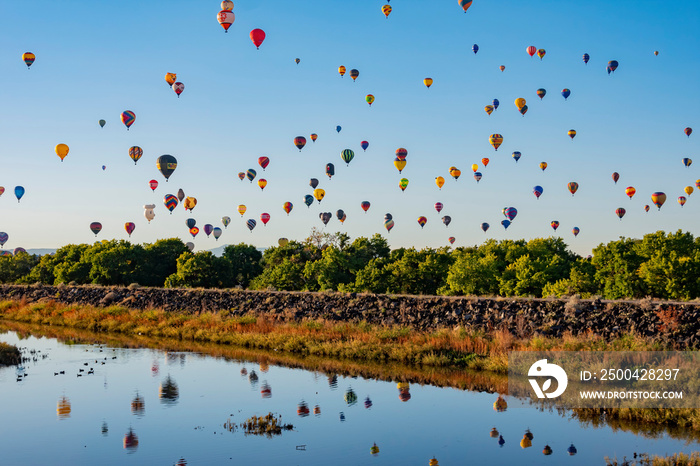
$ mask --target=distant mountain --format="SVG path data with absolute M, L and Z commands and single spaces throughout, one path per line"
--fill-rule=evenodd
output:
M 38 256 L 49 254 L 53 254 L 55 253 L 57 249 L 43 248 L 36 248 L 34 249 L 28 249 L 27 252 L 30 255 L 40 255 Z
M 222 246 L 212 249 L 207 250 L 211 252 L 216 256 L 220 258 L 223 254 L 224 248 L 229 245 L 222 245 Z M 258 248 L 256 249 L 262 253 L 264 253 L 264 252 L 266 248 Z M 195 252 L 197 252 L 197 249 L 195 249 Z

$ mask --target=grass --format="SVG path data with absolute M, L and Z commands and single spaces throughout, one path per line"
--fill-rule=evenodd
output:
M 628 460 L 625 458 L 620 461 L 616 459 L 605 458 L 606 465 L 611 466 L 700 466 L 700 453 L 694 452 L 689 455 L 682 453 L 675 454 L 670 456 L 661 457 L 656 455 L 651 457 L 647 454 L 643 453 L 632 460 Z
M 4 366 L 18 364 L 21 362 L 21 354 L 18 348 L 12 345 L 0 342 L 0 366 Z

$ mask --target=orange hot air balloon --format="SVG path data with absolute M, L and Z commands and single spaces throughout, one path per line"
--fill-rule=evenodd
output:
M 537 48 L 534 46 L 528 46 L 526 49 L 526 51 L 530 57 L 534 56 L 537 51 Z
M 435 182 L 439 189 L 441 189 L 445 182 L 444 178 L 441 176 L 439 176 L 435 178 Z
M 567 133 L 569 137 L 573 140 L 577 133 L 574 129 L 570 129 Z
M 310 138 L 315 144 L 315 140 L 316 141 L 318 137 L 316 133 L 312 133 L 310 136 Z
M 631 200 L 632 198 L 636 192 L 636 190 L 634 187 L 630 186 L 625 189 L 626 196 L 627 195 Z
M 481 161 L 484 167 L 488 167 L 487 166 L 490 160 L 488 159 L 490 158 L 482 158 Z
M 197 199 L 189 196 L 185 198 L 184 202 L 184 206 L 185 210 L 190 210 L 190 212 L 194 209 L 197 203 Z
M 246 206 L 241 204 L 241 205 L 238 206 L 237 210 L 241 216 L 242 217 L 245 213 L 247 209 Z
M 429 89 L 433 82 L 433 79 L 431 78 L 424 78 L 423 83 L 424 81 L 424 85 Z
M 684 130 L 684 132 L 688 138 L 692 133 L 692 128 L 688 127 L 687 126 Z
M 578 183 L 573 181 L 571 182 L 569 182 L 567 186 L 569 191 L 570 191 L 573 197 L 575 193 L 576 193 L 579 187 Z
M 486 105 L 484 108 L 485 112 L 489 115 L 494 111 L 494 109 L 493 105 Z
M 261 29 L 256 29 L 258 28 L 254 29 L 250 32 L 250 38 L 256 47 L 258 49 L 265 39 L 266 35 L 264 31 Z
M 492 134 L 489 139 L 490 144 L 494 147 L 495 150 L 499 149 L 498 148 L 502 143 L 503 139 L 502 135 L 498 134 Z
M 165 78 L 166 81 L 168 85 L 172 87 L 173 84 L 177 81 L 177 77 L 176 73 L 166 73 Z
M 341 65 L 340 67 L 339 65 L 338 71 L 342 78 L 346 72 L 346 67 Z
M 659 210 L 665 202 L 666 200 L 666 194 L 662 192 L 654 192 L 651 196 L 652 201 L 658 209 Z
M 546 169 L 548 165 L 547 162 L 541 162 L 539 165 L 539 166 L 542 171 L 546 171 L 544 170 Z
M 258 184 L 261 190 L 264 190 L 265 186 L 266 188 L 267 183 L 266 179 L 262 178 L 261 177 L 258 181 Z
M 499 68 L 502 72 L 505 70 L 505 66 L 504 65 L 500 65 Z
M 62 162 L 66 156 L 67 156 L 69 151 L 69 147 L 65 144 L 62 143 L 55 146 L 55 151 L 57 155 L 58 155 Z
M 387 4 L 382 7 L 382 11 L 386 18 L 387 16 L 387 19 L 392 10 L 392 7 L 388 4 Z

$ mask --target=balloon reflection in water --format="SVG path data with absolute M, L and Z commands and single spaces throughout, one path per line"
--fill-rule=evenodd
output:
M 161 403 L 168 405 L 172 405 L 176 404 L 179 397 L 179 390 L 177 385 L 173 379 L 168 375 L 164 381 L 161 384 L 159 388 L 159 396 L 161 400 Z
M 242 376 L 246 376 L 248 373 L 246 368 L 245 367 L 241 369 L 240 372 Z
M 348 388 L 348 389 L 345 394 L 344 397 L 345 402 L 350 406 L 356 404 L 358 399 L 357 395 L 352 388 Z
M 505 412 L 507 409 L 507 403 L 505 399 L 504 399 L 500 394 L 495 402 L 494 401 L 493 408 L 498 412 Z
M 369 396 L 367 396 L 364 401 L 364 405 L 366 409 L 367 409 L 371 408 L 373 404 Z
M 137 449 L 139 442 L 138 438 L 130 427 L 129 430 L 125 435 L 123 441 L 123 447 L 131 452 L 133 452 Z
M 406 402 L 411 399 L 411 396 L 409 391 L 410 387 L 408 383 L 402 382 L 401 382 L 397 384 L 397 388 L 399 389 L 399 398 L 402 402 Z
M 108 434 L 109 429 L 108 428 L 108 424 L 105 422 L 107 421 L 103 421 L 101 429 L 101 432 L 103 436 L 107 436 Z
M 135 397 L 131 402 L 131 410 L 132 414 L 142 417 L 145 412 L 145 402 L 144 398 L 137 393 Z
M 491 438 L 496 438 L 500 435 L 498 430 L 494 427 L 493 427 L 490 432 L 489 434 Z
M 66 419 L 70 417 L 71 409 L 71 405 L 70 401 L 66 396 L 62 396 L 57 405 L 57 415 L 59 419 Z
M 248 377 L 250 382 L 252 386 L 255 386 L 258 382 L 258 376 L 255 370 L 251 370 L 251 371 Z
M 259 364 L 259 368 L 261 372 L 266 373 L 269 371 L 269 363 L 266 361 L 261 361 Z
M 372 447 L 370 449 L 370 453 L 374 456 L 378 455 L 379 453 L 379 447 L 378 447 L 375 442 Z
M 337 375 L 333 375 L 328 377 L 328 382 L 329 386 L 332 390 L 337 389 L 338 383 L 338 379 Z
M 320 416 L 321 412 L 321 409 L 319 405 L 315 405 L 314 409 L 313 411 L 315 416 Z
M 302 400 L 298 405 L 297 410 L 297 414 L 301 417 L 307 417 L 310 413 L 310 411 L 308 406 L 305 401 Z
M 262 398 L 271 398 L 271 387 L 266 383 L 268 382 L 263 382 L 261 389 L 261 392 Z

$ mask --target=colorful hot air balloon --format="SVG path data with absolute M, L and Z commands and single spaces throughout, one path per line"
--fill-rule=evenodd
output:
M 439 176 L 435 178 L 435 182 L 439 189 L 441 189 L 445 182 L 444 178 L 441 176 Z
M 142 157 L 143 153 L 143 150 L 138 146 L 132 146 L 131 148 L 130 146 L 128 153 L 130 158 L 134 161 L 135 165 L 137 164 L 138 160 Z
M 451 217 L 449 216 L 443 216 L 442 218 L 442 222 L 445 224 L 446 228 L 448 227 L 451 222 Z
M 493 99 L 492 104 L 494 108 L 494 110 L 497 110 L 500 104 L 498 99 Z
M 537 96 L 542 100 L 543 98 L 546 94 L 546 90 L 543 88 L 538 88 L 536 92 Z
M 359 71 L 356 69 L 351 69 L 350 72 L 350 76 L 354 82 L 359 75 Z
M 513 221 L 515 217 L 516 217 L 518 212 L 516 208 L 512 207 L 507 207 L 508 208 L 505 208 L 503 214 L 509 219 L 507 220 Z
M 392 10 L 392 8 L 389 4 L 385 4 L 387 5 L 382 6 L 382 12 L 385 16 L 387 19 Z
M 375 98 L 372 94 L 368 94 L 365 99 L 366 101 L 369 105 L 371 108 L 372 103 L 374 102 Z
M 190 212 L 195 208 L 197 203 L 197 199 L 193 197 L 187 196 L 189 197 L 186 197 L 183 204 L 185 209 L 186 210 L 190 210 Z
M 19 204 L 21 198 L 22 198 L 25 193 L 25 188 L 22 186 L 17 186 L 14 188 L 14 192 Z
M 95 234 L 96 237 L 99 232 L 100 232 L 102 228 L 102 224 L 99 222 L 92 222 L 89 227 L 91 231 Z
M 506 67 L 504 65 L 500 65 L 499 68 L 502 72 L 504 71 Z
M 614 60 L 610 60 L 612 61 L 609 61 L 607 66 L 608 70 L 608 74 L 615 71 L 619 65 L 618 61 Z
M 290 202 L 288 201 L 283 204 L 283 209 L 288 216 L 290 212 L 291 212 L 293 208 L 293 204 Z
M 222 223 L 226 229 L 231 222 L 231 218 L 228 216 L 223 216 L 222 219 Z
M 371 205 L 369 201 L 362 201 L 361 203 L 361 207 L 365 213 L 367 212 Z
M 159 184 L 156 180 L 153 179 L 149 181 L 149 186 L 152 190 L 153 192 L 157 188 Z
M 315 144 L 315 140 L 316 141 L 318 137 L 316 133 L 312 133 L 310 136 L 310 138 Z
M 258 163 L 264 171 L 269 164 L 269 158 L 264 156 L 258 158 Z
M 427 222 L 427 218 L 424 216 L 419 216 L 417 220 L 418 224 L 423 228 Z
M 401 159 L 397 157 L 396 157 L 393 162 L 400 174 L 405 167 L 407 163 L 405 159 Z
M 573 140 L 577 133 L 574 129 L 570 129 L 567 133 L 569 137 Z
M 185 87 L 183 83 L 179 82 L 175 82 L 172 87 L 173 91 L 177 94 L 178 98 L 179 98 L 182 93 L 183 92 Z
M 256 47 L 258 49 L 265 39 L 266 35 L 264 31 L 261 29 L 256 29 L 258 28 L 254 29 L 250 32 L 250 38 Z
M 198 227 L 197 228 L 196 226 L 189 229 L 189 233 L 191 234 L 194 239 L 200 231 Z
M 350 162 L 354 157 L 354 153 L 351 149 L 346 149 L 341 152 L 341 157 L 344 163 L 345 161 L 348 166 Z
M 533 193 L 536 197 L 538 200 L 540 196 L 541 196 L 543 192 L 543 188 L 542 187 L 538 185 L 533 188 Z
M 549 445 L 545 445 L 545 446 L 543 449 L 543 454 L 547 456 L 552 454 L 552 449 Z
M 295 63 L 298 65 L 300 63 L 300 59 L 299 58 L 295 58 Z
M 580 230 L 580 228 L 578 227 L 573 227 L 572 232 L 575 237 L 579 234 Z
M 403 148 L 397 148 L 395 152 L 396 158 L 400 159 L 401 160 L 405 160 L 408 154 L 407 149 Z
M 534 46 L 528 46 L 526 49 L 526 51 L 530 57 L 534 56 L 537 51 L 537 48 Z
M 318 188 L 313 191 L 313 195 L 316 200 L 320 203 L 321 201 L 325 196 L 325 190 L 321 189 L 322 188 Z
M 527 114 L 528 108 L 528 107 L 529 106 L 525 105 L 518 111 L 524 116 L 526 112 Z
M 340 221 L 342 225 L 347 218 L 347 217 L 343 210 L 342 209 L 338 209 L 340 210 L 337 210 L 336 215 L 339 221 Z
M 299 149 L 300 153 L 302 149 L 305 145 L 306 143 L 306 138 L 302 136 L 298 136 L 294 138 L 294 145 Z
M 103 166 L 101 167 L 103 171 L 106 170 L 106 166 L 105 165 L 101 165 Z
M 542 60 L 546 53 L 545 49 L 538 49 L 537 52 L 538 57 Z
M 458 0 L 458 2 L 460 6 L 464 11 L 466 13 L 467 9 L 468 10 L 472 3 L 472 0 Z M 477 49 L 478 51 L 478 46 Z
M 431 78 L 424 78 L 423 82 L 426 87 L 429 89 L 433 82 L 433 79 Z
M 490 158 L 482 158 L 481 161 L 484 167 L 488 167 L 487 166 L 490 160 L 488 159 Z
M 7 241 L 9 239 L 9 235 L 5 232 L 0 232 L 0 247 L 4 247 L 4 245 Z
M 237 210 L 241 216 L 242 217 L 246 211 L 247 209 L 245 205 L 242 204 L 238 206 Z
M 270 214 L 268 213 L 262 213 L 260 216 L 261 221 L 262 221 L 265 227 L 268 222 L 269 222 L 270 218 Z
M 650 206 L 649 205 L 645 205 L 644 208 L 645 212 L 648 212 L 650 210 Z
M 612 178 L 615 184 L 616 184 L 619 179 L 619 173 L 615 172 L 612 173 Z
M 692 163 L 692 159 L 688 158 L 683 158 L 682 161 L 684 165 L 684 166 L 689 167 Z
M 615 214 L 619 217 L 620 221 L 623 218 L 626 213 L 626 211 L 624 208 L 620 207 L 615 210 Z
M 564 88 L 561 92 L 562 96 L 567 100 L 571 93 L 570 89 L 566 88 Z
M 494 148 L 497 152 L 498 147 L 502 144 L 503 139 L 502 135 L 498 134 L 492 134 L 489 138 L 490 143 Z
M 218 227 L 214 227 L 212 232 L 217 242 L 222 233 L 222 230 Z
M 480 227 L 484 233 L 485 232 L 490 228 L 490 225 L 487 223 L 485 222 L 481 224 Z
M 665 193 L 661 192 L 654 192 L 651 197 L 652 201 L 659 211 L 660 209 L 665 202 L 666 201 L 666 197 Z
M 539 164 L 539 168 L 543 171 L 545 171 L 548 165 L 547 162 L 542 162 Z
M 166 179 L 166 183 L 167 182 L 177 166 L 177 162 L 176 158 L 169 154 L 165 154 L 160 156 L 157 160 L 157 168 Z
M 560 224 L 559 221 L 558 221 L 555 220 L 550 222 L 550 225 L 554 231 L 556 231 Z
M 125 229 L 128 234 L 129 238 L 130 237 L 135 228 L 136 225 L 132 222 L 128 222 L 126 223 L 125 224 Z
M 361 147 L 365 152 L 368 147 L 369 147 L 369 142 L 367 141 L 361 141 Z
M 238 176 L 241 181 L 246 177 L 246 173 L 244 172 L 240 172 L 239 171 Z
M 515 163 L 517 163 L 519 159 L 520 159 L 522 154 L 518 151 L 514 151 L 512 154 L 513 159 L 517 162 Z
M 127 110 L 122 113 L 120 117 L 122 122 L 127 128 L 128 131 L 130 127 L 134 122 L 136 117 L 134 112 L 129 110 Z
M 494 111 L 494 107 L 491 105 L 486 105 L 484 108 L 485 112 L 489 115 Z
M 698 180 L 696 180 L 695 185 L 697 189 L 700 189 L 700 179 Z M 0 196 L 1 195 L 3 191 L 4 193 L 4 189 L 1 189 L 3 187 L 0 187 Z
M 304 202 L 309 208 L 313 203 L 314 199 L 315 198 L 311 195 L 308 194 L 304 196 Z
M 57 155 L 58 155 L 62 162 L 66 156 L 67 156 L 69 151 L 69 147 L 65 144 L 62 143 L 55 146 L 55 151 Z
M 330 163 L 327 163 L 326 166 L 325 172 L 327 176 L 328 176 L 330 180 L 334 174 L 335 176 L 334 164 Z
M 346 67 L 341 65 L 340 67 L 339 65 L 338 71 L 342 78 L 346 72 Z
M 682 208 L 685 204 L 687 200 L 686 197 L 683 196 L 679 196 L 677 200 L 677 201 Z
M 636 192 L 636 190 L 634 187 L 630 186 L 625 189 L 626 196 L 627 195 L 631 200 L 632 198 Z
M 520 109 L 526 105 L 526 99 L 525 99 L 521 97 L 515 99 L 514 103 L 517 108 Z
M 246 224 L 249 230 L 252 232 L 256 225 L 256 221 L 254 219 L 251 219 L 247 220 Z
M 479 46 L 477 44 L 473 44 L 472 49 L 473 53 L 476 54 L 477 54 L 478 50 L 479 50 Z
M 391 219 L 387 220 L 385 220 L 384 225 L 387 230 L 389 233 L 394 226 L 394 221 Z
M 246 172 L 246 176 L 251 183 L 253 181 L 257 174 L 255 170 L 253 169 L 248 169 Z
M 452 177 L 456 180 L 461 176 L 461 170 L 457 169 L 456 167 L 452 167 L 449 172 Z
M 165 78 L 167 84 L 172 87 L 173 84 L 177 81 L 177 77 L 176 73 L 166 73 Z
M 27 52 L 23 53 L 22 58 L 25 63 L 29 69 L 34 62 L 35 60 L 35 54 L 30 52 Z
M 163 201 L 165 206 L 170 212 L 172 215 L 172 212 L 176 207 L 178 205 L 178 201 L 177 197 L 171 194 L 166 194 L 164 197 Z
M 584 53 L 582 58 L 583 58 L 584 63 L 587 64 L 590 58 L 589 54 L 588 53 Z
M 235 15 L 232 11 L 233 7 L 233 2 L 226 0 L 222 3 L 222 9 L 217 15 L 217 20 L 224 29 L 226 33 L 231 25 L 235 20 Z
M 443 203 L 439 202 L 436 202 L 434 206 L 436 211 L 439 213 L 442 211 L 444 206 Z
M 399 186 L 403 193 L 403 190 L 404 192 L 409 183 L 409 180 L 405 178 L 402 178 L 399 183 Z
M 482 175 L 481 172 L 477 172 L 479 171 L 475 172 L 473 176 L 477 183 L 482 179 Z
M 267 185 L 267 180 L 263 178 L 260 178 L 258 181 L 258 185 L 262 191 L 263 190 Z
M 693 132 L 692 128 L 688 127 L 687 126 L 684 130 L 684 132 L 688 138 L 692 133 Z
M 572 196 L 572 198 L 580 186 L 577 184 L 579 183 L 571 181 L 573 182 L 569 182 L 567 186 L 569 191 L 571 192 Z

